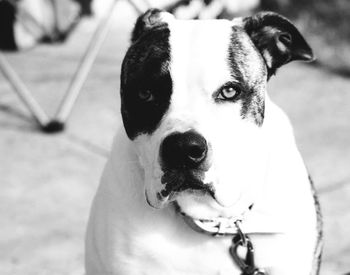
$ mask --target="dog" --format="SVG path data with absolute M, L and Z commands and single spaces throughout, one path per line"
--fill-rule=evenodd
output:
M 266 92 L 267 82 L 280 66 L 295 60 L 310 61 L 314 59 L 311 48 L 293 24 L 281 15 L 270 12 L 262 12 L 253 16 L 228 20 L 178 20 L 168 13 L 153 8 L 138 18 L 131 36 L 131 44 L 122 63 L 121 82 L 121 111 L 124 127 L 118 131 L 96 195 L 92 207 L 86 237 L 86 271 L 88 275 L 105 274 L 131 275 L 136 274 L 166 275 L 259 274 L 295 275 L 318 274 L 322 247 L 319 208 L 307 171 L 295 143 L 292 127 L 286 115 L 270 99 Z

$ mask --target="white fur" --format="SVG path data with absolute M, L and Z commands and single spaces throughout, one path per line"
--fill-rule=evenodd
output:
M 228 250 L 231 241 L 229 237 L 215 238 L 194 232 L 174 210 L 173 205 L 158 199 L 156 194 L 164 188 L 160 181 L 162 174 L 158 160 L 160 142 L 171 132 L 194 129 L 206 138 L 212 149 L 211 166 L 205 176 L 204 183 L 214 183 L 218 202 L 208 196 L 200 197 L 192 194 L 184 193 L 175 198 L 185 214 L 197 218 L 234 217 L 244 215 L 243 225 L 246 232 L 278 232 L 282 233 L 268 235 L 252 234 L 251 238 L 255 246 L 257 266 L 267 269 L 271 275 L 310 275 L 316 235 L 316 219 L 311 191 L 306 170 L 296 147 L 289 121 L 281 110 L 266 97 L 266 112 L 263 126 L 259 127 L 249 120 L 242 119 L 240 115 L 241 102 L 230 104 L 218 104 L 213 101 L 212 93 L 226 82 L 234 80 L 230 73 L 227 61 L 230 30 L 232 23 L 228 21 L 182 21 L 170 20 L 169 25 L 171 30 L 170 39 L 172 59 L 170 70 L 173 82 L 173 91 L 170 107 L 157 130 L 151 135 L 140 135 L 133 141 L 128 140 L 122 128 L 117 134 L 112 153 L 105 170 L 91 212 L 86 242 L 86 274 L 116 274 L 120 275 L 145 274 L 169 275 L 212 274 L 232 275 L 241 273 L 228 254 Z M 245 213 L 251 203 L 255 205 L 252 211 Z

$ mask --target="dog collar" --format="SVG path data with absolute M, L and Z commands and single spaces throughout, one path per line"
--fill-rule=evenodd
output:
M 232 243 L 229 249 L 229 253 L 231 257 L 236 264 L 242 272 L 241 275 L 269 275 L 264 269 L 259 268 L 255 265 L 254 254 L 254 247 L 248 235 L 242 229 L 242 217 L 238 218 L 220 218 L 213 220 L 205 220 L 195 219 L 190 217 L 183 213 L 182 214 L 184 219 L 187 224 L 196 232 L 208 234 L 212 236 L 232 236 Z M 238 252 L 239 249 L 243 249 L 245 252 L 245 256 L 241 257 Z M 275 234 L 279 232 L 269 232 L 271 234 Z M 258 233 L 263 233 L 261 232 L 255 232 Z
M 209 220 L 195 219 L 186 215 L 182 213 L 184 219 L 187 224 L 195 231 L 201 233 L 207 234 L 213 236 L 230 236 L 235 235 L 239 233 L 238 230 L 236 223 L 242 220 L 243 219 L 227 218 L 218 218 L 214 220 Z
M 242 272 L 241 275 L 268 275 L 264 269 L 259 268 L 255 265 L 254 254 L 254 248 L 253 244 L 247 234 L 243 233 L 241 226 L 242 221 L 239 219 L 230 219 L 220 218 L 216 220 L 205 221 L 191 218 L 187 215 L 183 214 L 184 219 L 191 228 L 197 232 L 209 234 L 213 236 L 232 236 L 232 243 L 229 249 L 229 254 L 233 260 L 237 265 Z M 238 252 L 239 248 L 245 250 L 245 256 L 241 257 Z
M 222 218 L 222 217 L 211 220 L 200 219 L 196 219 L 185 214 L 186 213 L 181 213 L 185 222 L 190 228 L 199 233 L 206 234 L 212 236 L 233 236 L 239 234 L 241 230 L 245 234 L 262 234 L 266 235 L 271 234 L 282 234 L 286 232 L 286 228 L 282 225 L 280 223 L 277 218 L 269 217 L 252 212 L 249 212 L 249 218 L 244 214 L 238 217 L 226 218 Z

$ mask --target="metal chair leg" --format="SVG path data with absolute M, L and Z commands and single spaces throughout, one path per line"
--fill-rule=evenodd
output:
M 48 116 L 35 99 L 22 81 L 7 61 L 4 55 L 0 52 L 0 68 L 3 73 L 21 99 L 28 108 L 39 125 L 43 132 L 52 133 L 62 131 L 78 97 L 102 45 L 107 35 L 111 21 L 112 16 L 118 0 L 114 0 L 111 5 L 106 14 L 101 20 L 91 38 L 90 42 L 82 59 L 73 77 L 53 119 Z M 142 13 L 141 9 L 132 0 L 128 0 L 138 13 Z
M 68 89 L 61 102 L 55 117 L 54 118 L 55 123 L 61 124 L 63 125 L 67 120 L 78 97 L 87 77 L 89 72 L 108 33 L 109 28 L 113 12 L 115 8 L 116 4 L 118 0 L 114 0 L 111 6 L 108 10 L 106 15 L 101 21 L 95 31 L 92 37 L 84 56 L 81 61 L 75 74 L 70 84 Z
M 22 101 L 27 107 L 33 116 L 40 126 L 41 128 L 45 128 L 50 122 L 50 118 L 41 107 L 32 95 L 26 86 L 8 62 L 4 55 L 0 51 L 0 69 L 4 75 L 8 80 L 8 81 L 12 86 L 14 90 Z

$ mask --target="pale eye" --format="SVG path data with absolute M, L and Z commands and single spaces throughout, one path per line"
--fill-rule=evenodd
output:
M 143 90 L 138 93 L 139 98 L 143 101 L 152 101 L 153 99 L 153 95 L 151 91 L 149 90 Z
M 230 86 L 226 86 L 222 87 L 218 94 L 217 98 L 223 100 L 234 100 L 240 93 L 240 89 L 238 87 Z

